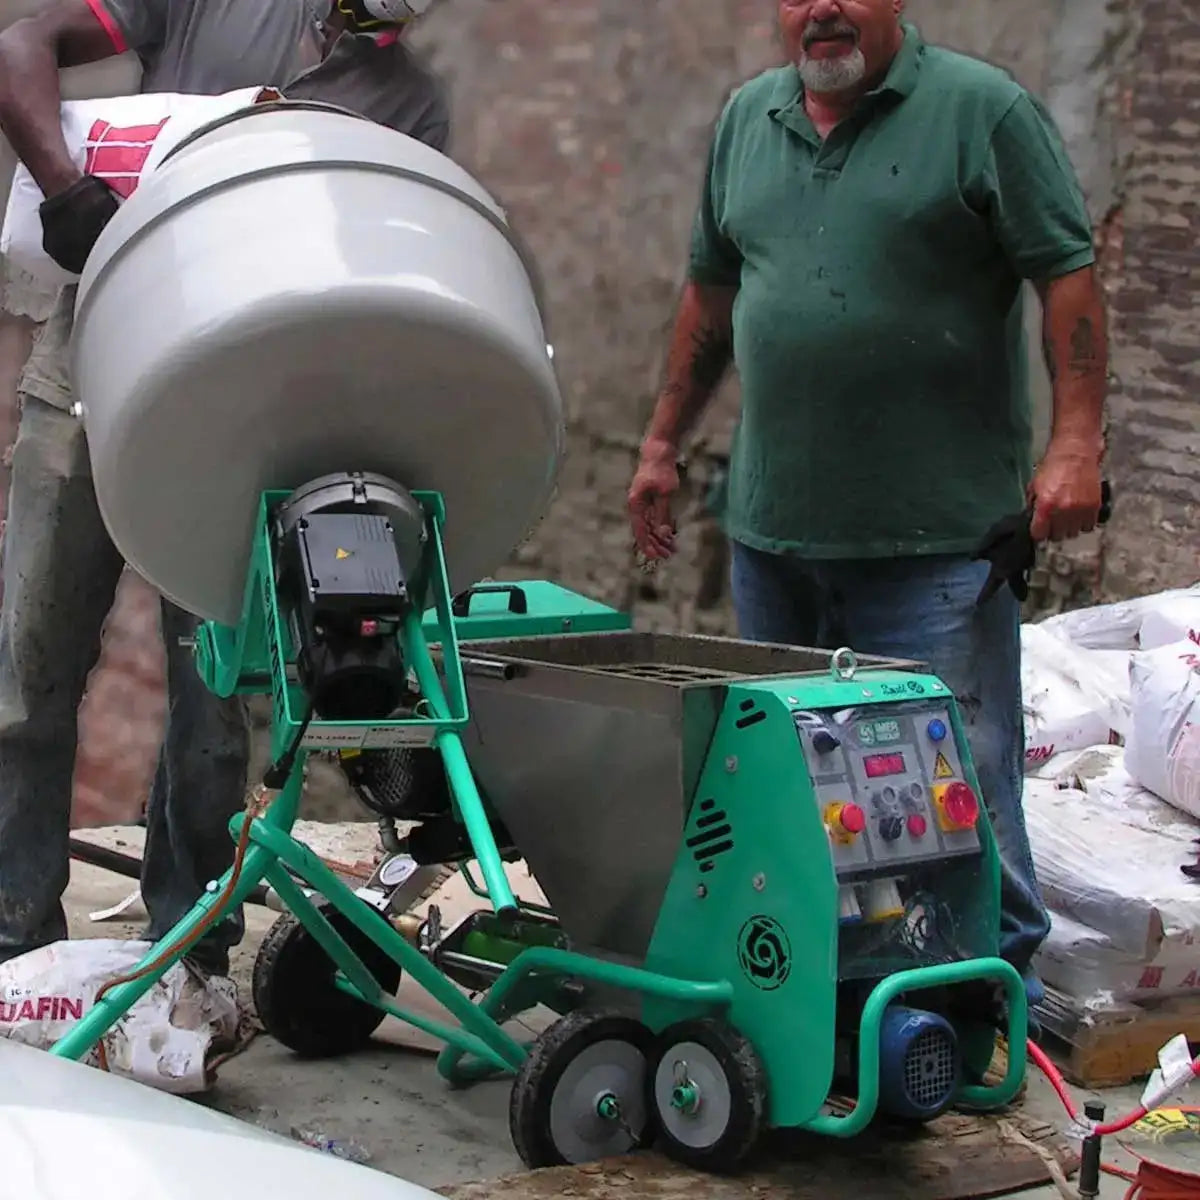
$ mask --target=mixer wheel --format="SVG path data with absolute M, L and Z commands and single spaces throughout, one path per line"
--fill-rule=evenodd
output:
M 756 1148 L 765 1125 L 767 1082 L 762 1062 L 750 1042 L 721 1020 L 707 1018 L 682 1021 L 658 1035 L 648 1083 L 649 1102 L 660 1131 L 663 1150 L 678 1163 L 709 1173 L 724 1174 L 735 1172 Z
M 336 984 L 337 967 L 309 932 L 292 914 L 284 914 L 272 925 L 256 957 L 252 979 L 252 993 L 258 1016 L 267 1033 L 296 1053 L 311 1058 L 331 1057 L 355 1051 L 366 1045 L 387 1014 L 341 990 Z M 402 969 L 329 903 L 318 903 L 319 910 L 365 965 L 387 995 L 394 995 L 400 984 Z M 364 903 L 364 909 L 376 912 Z
M 536 1040 L 515 1080 L 510 1099 L 510 1134 L 519 1156 L 530 1169 L 562 1165 L 574 1165 L 633 1152 L 648 1145 L 654 1135 L 647 1100 L 650 1032 L 638 1022 L 617 1012 L 576 1010 L 561 1018 Z

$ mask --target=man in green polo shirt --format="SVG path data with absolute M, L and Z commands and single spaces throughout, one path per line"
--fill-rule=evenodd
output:
M 733 550 L 733 592 L 741 633 L 748 638 L 909 656 L 929 662 L 959 698 L 1003 858 L 1002 953 L 1027 976 L 1034 1001 L 1041 993 L 1029 963 L 1050 927 L 1033 869 L 1021 805 L 1023 749 L 1018 602 L 1008 591 L 977 605 L 988 567 L 971 556 L 993 523 L 1032 504 L 1035 540 L 1070 538 L 1095 526 L 1101 502 L 1102 413 L 1106 379 L 1105 316 L 1094 270 L 1090 222 L 1074 173 L 1048 114 L 1010 76 L 986 64 L 927 44 L 901 17 L 902 0 L 782 0 L 779 20 L 791 63 L 750 80 L 730 98 L 715 129 L 665 381 L 643 443 L 628 502 L 637 546 L 651 560 L 669 557 L 675 546 L 670 510 L 680 446 L 732 363 L 740 376 L 743 403 L 730 464 L 725 519 Z M 1033 281 L 1043 299 L 1045 352 L 1053 380 L 1053 434 L 1035 471 L 1021 301 L 1022 280 Z

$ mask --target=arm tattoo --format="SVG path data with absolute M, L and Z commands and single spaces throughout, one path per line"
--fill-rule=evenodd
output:
M 690 370 L 693 384 L 703 391 L 710 391 L 719 384 L 730 362 L 732 347 L 727 338 L 712 330 L 699 329 L 692 336 L 692 352 Z
M 1078 319 L 1070 337 L 1070 352 L 1068 364 L 1073 374 L 1080 376 L 1092 374 L 1100 370 L 1101 364 L 1094 327 L 1091 319 L 1084 316 Z

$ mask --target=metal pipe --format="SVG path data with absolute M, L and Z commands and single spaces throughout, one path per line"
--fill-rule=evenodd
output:
M 1094 1132 L 1082 1141 L 1078 1189 L 1081 1200 L 1097 1200 L 1100 1194 L 1102 1163 L 1102 1136 Z M 1095 1126 L 1102 1125 L 1105 1115 L 1105 1105 L 1099 1102 L 1093 1101 L 1085 1104 L 1084 1111 L 1085 1118 Z
M 71 837 L 69 841 L 69 854 L 75 859 L 130 879 L 141 881 L 142 859 Z M 282 911 L 277 905 L 271 903 L 267 888 L 259 885 L 248 896 L 245 902 Z

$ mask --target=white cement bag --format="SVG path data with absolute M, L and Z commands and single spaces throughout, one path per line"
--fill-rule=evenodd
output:
M 1046 902 L 1056 921 L 1061 915 L 1106 936 L 1113 952 L 1138 963 L 1177 968 L 1181 981 L 1200 963 L 1196 948 L 1200 933 L 1200 890 L 1180 869 L 1195 859 L 1195 843 L 1200 834 L 1200 824 L 1137 784 L 1125 769 L 1121 747 L 1102 746 L 1059 756 L 1024 779 L 1023 806 L 1036 873 Z
M 1056 755 L 1066 751 L 1083 749 L 1108 742 L 1113 736 L 1108 722 L 1097 704 L 1088 699 L 1075 681 L 1048 661 L 1037 644 L 1027 645 L 1022 657 L 1021 670 L 1025 744 L 1025 771 L 1034 771 Z
M 204 1092 L 210 1085 L 209 1055 L 237 1046 L 239 1013 L 235 986 L 230 979 L 215 977 L 204 982 L 176 963 L 103 1039 L 109 1071 L 167 1092 L 185 1094 Z M 100 988 L 111 979 L 130 973 L 151 948 L 150 943 L 86 939 L 60 942 L 0 964 L 0 1036 L 37 1048 L 48 1049 L 91 1009 Z M 94 1048 L 87 1062 L 98 1066 L 99 1056 Z
M 1131 652 L 1139 648 L 1140 629 L 1147 614 L 1180 595 L 1195 594 L 1196 588 L 1188 589 L 1174 589 L 1126 601 L 1069 611 L 1049 618 L 1039 624 L 1039 628 L 1083 649 L 1111 651 L 1122 650 Z
M 253 104 L 281 97 L 276 90 L 254 86 L 217 96 L 158 93 L 64 102 L 61 111 L 61 124 L 66 144 L 78 168 L 105 181 L 122 201 L 135 191 L 142 175 L 154 170 L 174 146 L 199 127 Z M 7 260 L 8 270 L 27 274 L 46 286 L 58 287 L 77 282 L 79 277 L 63 270 L 43 251 L 43 232 L 39 211 L 44 196 L 22 163 L 17 165 L 0 234 L 0 258 Z
M 1126 750 L 1126 766 L 1132 776 L 1142 785 L 1178 809 L 1200 820 L 1200 647 L 1187 639 L 1134 655 L 1131 662 L 1132 724 Z
M 1057 754 L 1107 743 L 1119 743 L 1127 721 L 1128 655 L 1121 651 L 1088 651 L 1064 641 L 1037 624 L 1022 627 L 1022 690 L 1025 742 L 1025 770 L 1034 770 Z
M 1200 646 L 1200 585 L 1189 590 L 1167 594 L 1147 608 L 1140 627 L 1139 640 L 1141 649 L 1149 650 L 1187 640 Z

